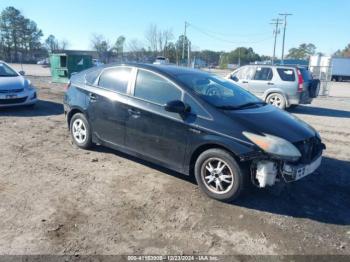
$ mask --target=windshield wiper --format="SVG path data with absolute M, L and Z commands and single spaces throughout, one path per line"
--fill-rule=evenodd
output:
M 224 106 L 216 106 L 216 108 L 226 110 L 235 110 L 239 108 L 235 106 L 226 105 Z
M 260 102 L 251 102 L 244 104 L 243 104 L 237 107 L 240 108 L 238 109 L 245 108 L 252 106 L 259 105 L 264 105 L 262 106 L 266 105 L 266 102 L 262 101 L 258 101 Z
M 225 110 L 236 110 L 245 108 L 257 105 L 266 105 L 266 102 L 260 101 L 258 102 L 251 102 L 236 106 L 227 105 L 223 106 L 217 106 L 217 108 Z

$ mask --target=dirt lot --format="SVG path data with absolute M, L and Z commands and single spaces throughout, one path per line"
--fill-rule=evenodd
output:
M 90 151 L 80 150 L 73 146 L 67 132 L 62 106 L 62 86 L 50 84 L 48 78 L 30 77 L 39 90 L 40 103 L 34 108 L 0 109 L 0 254 L 350 254 L 350 98 L 338 97 L 317 99 L 311 106 L 304 106 L 294 109 L 292 113 L 303 119 L 319 130 L 327 146 L 324 162 L 318 173 L 288 186 L 279 196 L 267 190 L 250 190 L 235 204 L 226 204 L 209 199 L 200 192 L 193 180 L 145 162 L 105 148 L 97 147 Z

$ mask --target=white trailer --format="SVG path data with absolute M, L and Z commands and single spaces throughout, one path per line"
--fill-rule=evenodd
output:
M 332 67 L 332 75 L 331 79 L 334 81 L 339 81 L 350 80 L 350 58 L 332 58 L 331 69 Z
M 320 79 L 325 80 L 339 81 L 350 80 L 350 58 L 339 58 L 328 56 L 323 56 L 315 55 L 310 57 L 309 66 L 310 71 L 312 72 L 314 76 Z

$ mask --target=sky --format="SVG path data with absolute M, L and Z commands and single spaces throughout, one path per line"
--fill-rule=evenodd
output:
M 150 24 L 156 24 L 160 30 L 171 28 L 176 39 L 183 33 L 185 20 L 190 24 L 187 30 L 187 34 L 195 49 L 200 50 L 209 49 L 217 51 L 229 51 L 241 46 L 251 46 L 258 54 L 272 55 L 273 49 L 273 27 L 270 23 L 272 19 L 277 18 L 279 13 L 293 13 L 288 19 L 286 35 L 286 50 L 297 46 L 302 43 L 312 43 L 316 45 L 317 51 L 327 54 L 331 54 L 339 49 L 343 49 L 350 41 L 350 0 L 223 0 L 128 0 L 67 0 L 53 1 L 31 0 L 0 0 L 0 11 L 8 6 L 13 6 L 21 11 L 27 17 L 35 21 L 44 34 L 44 39 L 51 34 L 55 35 L 58 39 L 68 41 L 70 49 L 86 50 L 91 49 L 91 34 L 102 34 L 113 43 L 119 35 L 124 35 L 127 40 L 137 39 L 146 45 L 145 33 Z M 281 55 L 283 28 L 277 38 L 277 56 Z

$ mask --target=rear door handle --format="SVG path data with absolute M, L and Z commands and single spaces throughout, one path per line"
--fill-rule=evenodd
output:
M 141 114 L 141 112 L 135 109 L 131 108 L 129 109 L 128 110 L 129 115 L 134 116 L 132 117 L 138 118 Z
M 274 85 L 274 83 L 270 82 L 266 83 L 269 85 Z
M 247 84 L 249 82 L 247 81 L 242 81 L 242 83 Z
M 96 102 L 97 98 L 95 94 L 91 93 L 89 95 L 89 100 L 92 102 Z

